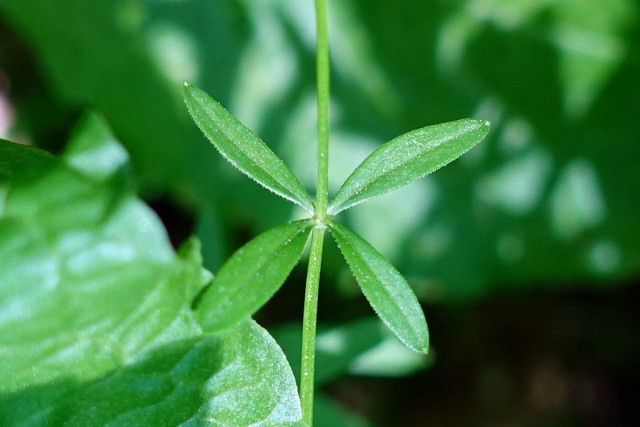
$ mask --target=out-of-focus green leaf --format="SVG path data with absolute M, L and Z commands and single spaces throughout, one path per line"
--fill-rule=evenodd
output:
M 348 208 L 373 197 L 387 193 L 402 187 L 444 166 L 457 158 L 477 144 L 487 135 L 490 126 L 487 121 L 478 119 L 464 119 L 456 121 L 434 125 L 412 131 L 395 138 L 378 148 L 360 164 L 344 183 L 331 203 L 329 210 L 329 215 L 334 215 Z
M 218 156 L 201 139 L 184 106 L 181 94 L 182 80 L 198 81 L 214 69 L 216 78 L 203 83 L 203 87 L 228 96 L 230 77 L 223 78 L 222 74 L 233 76 L 238 53 L 242 46 L 240 31 L 233 18 L 235 6 L 217 2 L 199 1 L 185 3 L 120 0 L 87 3 L 81 0 L 66 0 L 30 2 L 8 0 L 0 2 L 0 12 L 4 20 L 28 46 L 44 79 L 61 102 L 76 110 L 89 106 L 94 107 L 103 113 L 130 154 L 137 181 L 143 190 L 155 192 L 169 191 L 178 199 L 198 206 L 207 205 L 211 208 L 220 197 L 220 176 L 215 165 Z
M 369 426 L 366 420 L 334 401 L 322 392 L 321 387 L 345 374 L 396 377 L 408 375 L 426 367 L 434 360 L 431 352 L 426 356 L 412 351 L 400 343 L 376 317 L 366 317 L 345 324 L 333 326 L 319 326 L 316 344 L 316 366 L 315 377 L 316 385 L 321 388 L 315 393 L 314 414 L 314 425 L 321 427 L 343 426 L 348 427 Z M 300 372 L 301 346 L 301 326 L 297 324 L 289 324 L 269 330 L 286 355 L 294 374 L 298 378 Z
M 331 222 L 329 227 L 339 247 L 366 297 L 378 316 L 405 345 L 415 351 L 425 353 L 429 350 L 429 336 L 425 317 L 415 295 L 402 275 L 378 252 L 368 243 L 360 237 L 345 227 L 335 222 Z
M 312 227 L 312 220 L 300 220 L 278 226 L 261 234 L 234 253 L 225 263 L 202 298 L 197 310 L 199 322 L 206 331 L 217 331 L 222 330 L 253 314 L 278 290 L 300 258 Z
M 203 261 L 203 266 L 211 271 L 218 271 L 224 261 L 224 235 L 220 218 L 210 211 L 202 211 L 196 225 L 196 236 L 201 241 Z
M 127 161 L 126 154 L 97 116 L 88 116 L 78 130 L 68 151 L 48 166 L 12 180 L 4 191 L 0 223 L 0 422 L 4 426 L 60 425 L 77 426 L 132 425 L 176 426 L 180 425 L 303 426 L 295 381 L 284 356 L 268 333 L 250 320 L 217 335 L 204 335 L 191 308 L 194 299 L 212 275 L 203 269 L 197 241 L 189 239 L 176 256 L 159 219 L 130 190 L 121 176 L 122 167 Z
M 613 283 L 627 283 L 640 272 L 640 228 L 633 226 L 640 215 L 640 205 L 628 197 L 640 187 L 640 176 L 634 163 L 640 154 L 640 129 L 635 123 L 634 113 L 640 109 L 640 92 L 637 36 L 640 30 L 637 1 L 621 0 L 605 3 L 589 0 L 581 3 L 489 0 L 446 2 L 407 0 L 401 8 L 390 9 L 383 1 L 357 5 L 359 18 L 364 24 L 378 59 L 402 101 L 398 120 L 372 118 L 361 123 L 352 117 L 342 126 L 335 124 L 333 159 L 340 151 L 342 162 L 356 166 L 365 152 L 403 129 L 417 127 L 426 120 L 433 123 L 471 115 L 492 122 L 492 130 L 486 141 L 446 168 L 399 191 L 378 198 L 346 212 L 344 222 L 384 253 L 407 277 L 421 300 L 469 299 L 504 288 L 608 286 Z M 342 115 L 356 114 L 343 102 L 335 101 Z M 347 130 L 351 139 L 339 139 Z
M 316 370 L 313 378 L 318 386 L 328 383 L 346 372 L 349 366 L 356 358 L 384 342 L 388 333 L 376 317 L 360 319 L 343 325 L 328 327 L 319 327 L 316 343 Z M 296 377 L 299 375 L 301 358 L 301 328 L 299 324 L 281 326 L 270 331 L 285 353 Z
M 203 91 L 192 85 L 185 83 L 183 94 L 187 106 L 191 115 L 198 126 L 211 142 L 228 161 L 246 175 L 276 194 L 297 204 L 309 212 L 313 213 L 313 203 L 310 197 L 292 172 L 276 154 L 258 137 L 241 123 L 219 104 Z
M 373 425 L 362 416 L 343 406 L 321 392 L 315 394 L 314 405 L 314 426 L 319 427 L 369 427 Z
M 53 157 L 48 152 L 32 147 L 23 145 L 0 139 L 0 181 L 4 181 L 9 179 L 16 175 L 21 173 L 30 168 L 42 166 L 53 160 Z
M 434 362 L 433 351 L 426 356 L 412 351 L 401 343 L 394 336 L 390 336 L 375 347 L 367 351 L 360 355 L 351 362 L 348 368 L 348 372 L 353 375 L 377 377 L 402 377 L 409 376 L 426 368 Z
M 433 360 L 431 357 L 416 353 L 403 346 L 376 317 L 366 317 L 345 324 L 333 326 L 319 326 L 316 347 L 316 370 L 314 378 L 318 386 L 322 386 L 347 373 L 358 375 L 400 377 L 424 368 Z M 284 351 L 297 379 L 300 372 L 301 346 L 301 326 L 297 324 L 290 324 L 269 330 Z M 399 359 L 393 360 L 398 355 Z
M 316 342 L 316 368 L 314 377 L 317 387 L 325 385 L 343 375 L 350 372 L 350 368 L 360 357 L 368 354 L 391 339 L 400 345 L 406 351 L 420 358 L 425 358 L 401 345 L 380 322 L 377 317 L 367 317 L 345 324 L 327 327 L 320 325 Z M 327 396 L 320 389 L 315 393 L 314 402 L 314 425 L 320 427 L 360 427 L 370 425 L 365 419 L 337 403 Z M 301 324 L 289 324 L 269 330 L 286 355 L 297 379 L 300 372 L 301 350 Z
M 129 165 L 129 157 L 125 149 L 115 139 L 111 130 L 106 124 L 103 117 L 95 113 L 89 113 L 84 115 L 73 133 L 63 156 L 68 166 L 72 169 L 92 179 L 97 180 L 109 179 L 119 170 L 125 168 Z

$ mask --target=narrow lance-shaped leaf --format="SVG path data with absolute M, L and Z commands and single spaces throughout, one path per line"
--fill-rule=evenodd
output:
M 429 338 L 426 321 L 422 310 L 415 295 L 402 275 L 379 252 L 363 239 L 347 228 L 335 222 L 331 222 L 329 227 L 339 247 L 351 269 L 364 294 L 379 317 L 404 344 L 413 350 L 424 353 L 428 352 Z
M 342 185 L 332 202 L 328 214 L 334 215 L 350 207 L 376 196 L 382 195 L 402 187 L 448 164 L 473 147 L 487 135 L 490 125 L 487 121 L 476 119 L 463 119 L 418 129 L 399 136 L 379 147 L 361 163 Z
M 194 121 L 209 140 L 228 161 L 242 172 L 263 186 L 284 198 L 296 203 L 309 212 L 313 214 L 313 203 L 310 197 L 294 174 L 274 152 L 257 136 L 240 122 L 217 102 L 200 89 L 185 82 L 183 94 L 186 105 Z
M 300 258 L 312 226 L 311 220 L 300 220 L 278 226 L 261 234 L 234 253 L 223 266 L 202 298 L 197 314 L 199 322 L 207 332 L 223 330 L 256 312 L 278 290 Z

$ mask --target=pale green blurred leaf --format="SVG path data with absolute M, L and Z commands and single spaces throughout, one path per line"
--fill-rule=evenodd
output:
M 322 392 L 318 392 L 315 397 L 314 402 L 314 427 L 369 427 L 373 425 L 361 415 L 335 401 Z

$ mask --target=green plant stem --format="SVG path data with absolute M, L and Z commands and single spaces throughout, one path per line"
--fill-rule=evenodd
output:
M 329 50 L 326 0 L 315 0 L 317 39 L 316 65 L 317 77 L 318 140 L 317 155 L 317 186 L 315 210 L 314 216 L 317 224 L 312 233 L 310 255 L 306 283 L 302 335 L 300 390 L 300 397 L 304 422 L 311 426 L 313 422 L 314 384 L 316 345 L 317 312 L 320 275 L 324 236 L 327 223 L 328 185 L 329 101 L 330 97 Z
M 311 245 L 305 292 L 305 297 L 302 336 L 302 351 L 300 385 L 300 397 L 303 415 L 303 420 L 310 426 L 312 425 L 313 415 L 314 389 L 314 379 L 315 365 L 317 312 L 319 289 L 319 285 L 325 227 L 321 225 L 315 227 L 312 232 Z
M 328 159 L 329 125 L 330 79 L 329 46 L 327 23 L 327 13 L 326 0 L 315 0 L 317 39 L 316 66 L 317 76 L 318 141 L 317 152 L 317 186 L 315 218 L 324 225 L 327 220 L 328 184 Z

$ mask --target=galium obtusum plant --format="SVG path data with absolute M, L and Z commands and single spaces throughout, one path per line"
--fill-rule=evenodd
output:
M 232 255 L 220 270 L 196 310 L 201 324 L 207 332 L 220 331 L 255 313 L 278 290 L 300 258 L 310 235 L 311 243 L 304 304 L 300 393 L 304 422 L 312 425 L 315 346 L 318 292 L 324 237 L 327 230 L 332 234 L 364 294 L 376 313 L 401 342 L 413 350 L 424 353 L 428 352 L 429 336 L 425 317 L 416 297 L 402 275 L 369 243 L 333 218 L 341 212 L 369 199 L 398 189 L 450 163 L 481 141 L 489 131 L 490 123 L 479 119 L 465 119 L 420 128 L 397 137 L 379 147 L 362 162 L 345 181 L 329 203 L 328 196 L 329 84 L 329 55 L 326 0 L 315 0 L 317 37 L 317 93 L 318 123 L 316 196 L 314 201 L 293 173 L 267 145 L 206 93 L 186 82 L 183 94 L 188 109 L 198 127 L 224 157 L 239 170 L 269 190 L 306 210 L 309 218 L 286 223 L 262 233 Z

